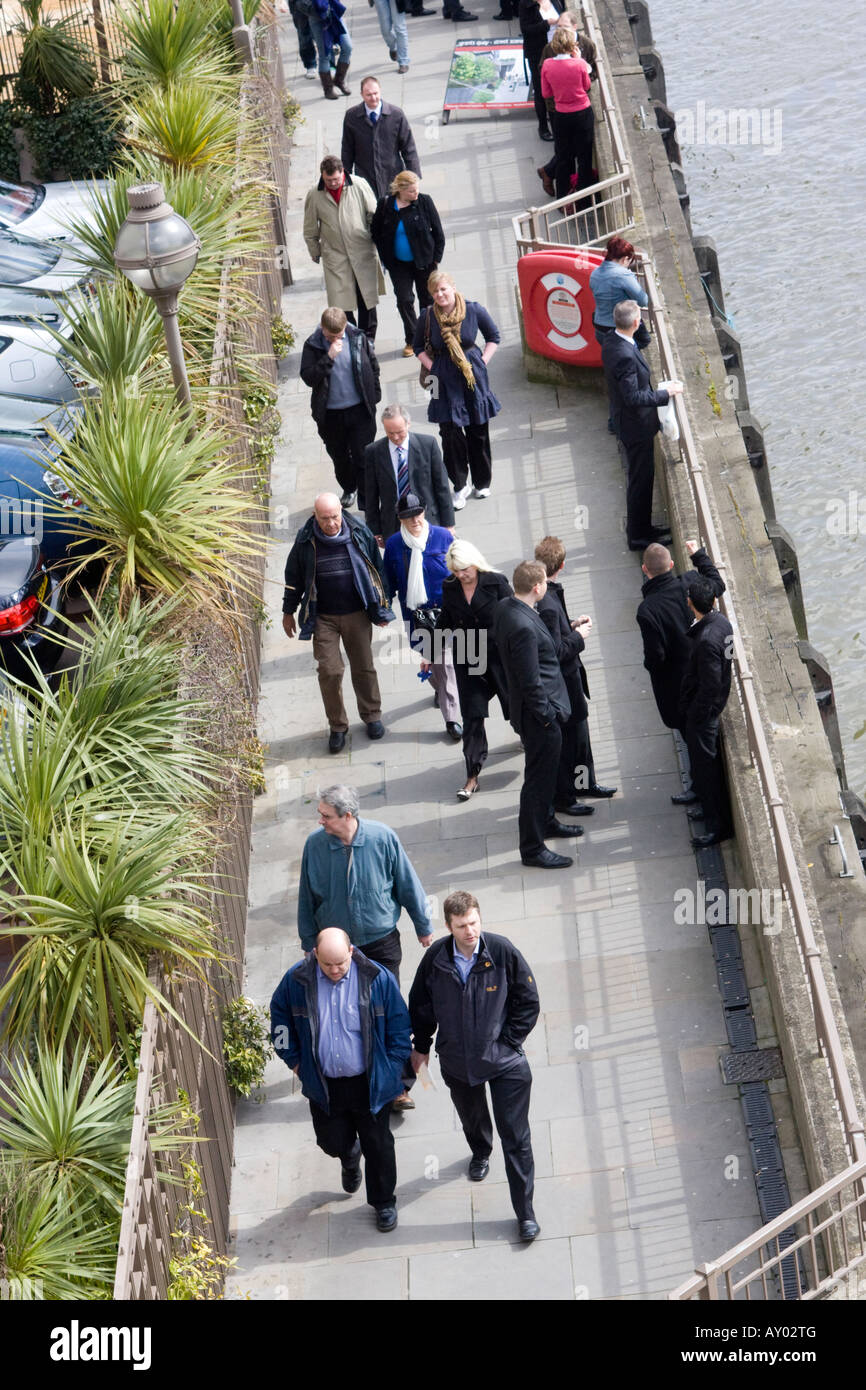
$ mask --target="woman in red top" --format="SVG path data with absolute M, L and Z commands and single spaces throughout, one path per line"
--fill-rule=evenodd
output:
M 589 67 L 577 53 L 575 34 L 564 27 L 554 34 L 551 45 L 554 56 L 546 60 L 541 66 L 541 86 L 544 97 L 553 99 L 555 108 L 556 198 L 565 197 L 571 190 L 571 176 L 577 163 L 578 189 L 589 186 L 592 182 L 594 118 L 589 96 L 590 82 Z

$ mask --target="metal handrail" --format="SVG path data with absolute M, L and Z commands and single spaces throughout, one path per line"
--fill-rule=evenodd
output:
M 799 1250 L 809 1247 L 815 1287 L 804 1291 L 797 1287 L 801 1301 L 813 1300 L 830 1289 L 849 1273 L 866 1262 L 863 1234 L 866 1202 L 866 1160 L 861 1160 L 809 1194 L 717 1259 L 700 1266 L 695 1274 L 668 1294 L 668 1301 L 687 1301 L 696 1297 L 711 1301 L 719 1299 L 718 1281 L 723 1278 L 728 1299 L 733 1299 L 742 1288 L 750 1298 L 749 1284 L 759 1278 L 765 1292 L 768 1274 L 777 1274 L 784 1260 L 797 1260 Z M 818 1263 L 815 1240 L 856 1213 L 860 1254 L 848 1259 L 844 1270 L 833 1271 L 822 1280 L 817 1275 Z M 847 1203 L 840 1202 L 839 1210 L 815 1225 L 811 1219 L 812 1213 L 841 1194 L 849 1186 L 855 1187 L 856 1195 Z M 777 1250 L 755 1269 L 738 1278 L 731 1278 L 731 1271 L 749 1257 L 774 1244 Z M 808 1225 L 807 1234 L 790 1239 L 792 1228 L 805 1219 Z M 783 1237 L 789 1237 L 783 1247 L 780 1243 Z
M 842 860 L 843 868 L 839 875 L 840 878 L 853 878 L 853 873 L 849 870 L 847 856 L 844 844 L 841 838 L 838 826 L 833 824 L 833 836 L 828 843 L 839 847 Z

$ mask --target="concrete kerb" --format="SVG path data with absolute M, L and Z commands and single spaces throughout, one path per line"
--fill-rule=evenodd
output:
M 740 432 L 729 428 L 725 412 L 733 410 L 715 391 L 694 391 L 694 377 L 724 383 L 725 371 L 676 191 L 665 171 L 667 160 L 656 124 L 638 118 L 649 102 L 646 83 L 628 71 L 613 78 L 626 141 L 639 156 L 632 164 L 635 198 L 642 198 L 647 219 L 639 241 L 652 255 L 667 293 L 667 324 L 683 364 L 691 424 L 703 459 L 704 478 L 728 566 L 728 578 L 747 646 L 749 634 L 768 633 L 769 640 L 748 653 L 783 802 L 793 810 L 790 826 L 794 851 L 804 879 L 804 887 L 861 1119 L 866 1113 L 857 1062 L 866 1060 L 866 1011 L 856 981 L 862 981 L 866 956 L 866 885 L 858 878 L 841 885 L 830 878 L 822 853 L 831 822 L 838 817 L 838 785 L 811 686 L 796 649 L 796 632 L 772 548 L 764 530 L 764 515 Z M 796 938 L 791 928 L 774 936 L 761 934 L 761 951 L 810 1178 L 816 1186 L 847 1166 L 848 1160 L 826 1064 L 817 1051 L 812 1011 Z M 743 710 L 729 702 L 724 724 L 744 882 L 756 886 L 779 885 L 776 859 L 757 776 L 753 773 Z M 694 535 L 696 524 L 691 492 L 680 461 L 667 455 L 660 471 L 677 535 Z M 832 971 L 823 922 L 829 925 L 834 960 L 845 928 L 846 948 L 854 947 L 858 968 L 847 973 L 852 986 L 842 982 L 846 1011 Z M 625 12 L 614 5 L 605 14 L 624 49 L 630 38 Z M 777 737 L 776 730 L 793 726 L 804 731 L 796 740 Z

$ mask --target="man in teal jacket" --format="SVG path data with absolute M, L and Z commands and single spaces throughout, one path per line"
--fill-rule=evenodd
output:
M 434 939 L 428 900 L 419 879 L 396 833 L 383 823 L 358 818 L 359 798 L 356 789 L 338 784 L 321 790 L 318 809 L 320 827 L 309 836 L 303 850 L 299 888 L 298 929 L 304 951 L 312 951 L 318 932 L 327 927 L 341 927 L 364 955 L 392 972 L 398 982 L 402 953 L 398 922 L 403 908 L 412 919 L 420 945 L 426 949 Z M 393 1104 L 397 1112 L 415 1108 L 407 1089 Z

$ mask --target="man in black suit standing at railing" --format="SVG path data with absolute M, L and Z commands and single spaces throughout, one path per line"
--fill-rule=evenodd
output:
M 667 389 L 652 389 L 649 365 L 633 340 L 641 321 L 640 308 L 634 300 L 622 300 L 614 309 L 615 331 L 607 335 L 602 345 L 602 359 L 611 392 L 612 419 L 615 432 L 625 451 L 627 463 L 627 537 L 629 549 L 642 551 L 653 542 L 667 544 L 671 539 L 670 532 L 652 525 L 651 517 L 654 477 L 654 437 L 659 430 L 658 407 L 666 405 L 671 397 L 682 393 L 683 388 L 680 382 L 671 383 Z

